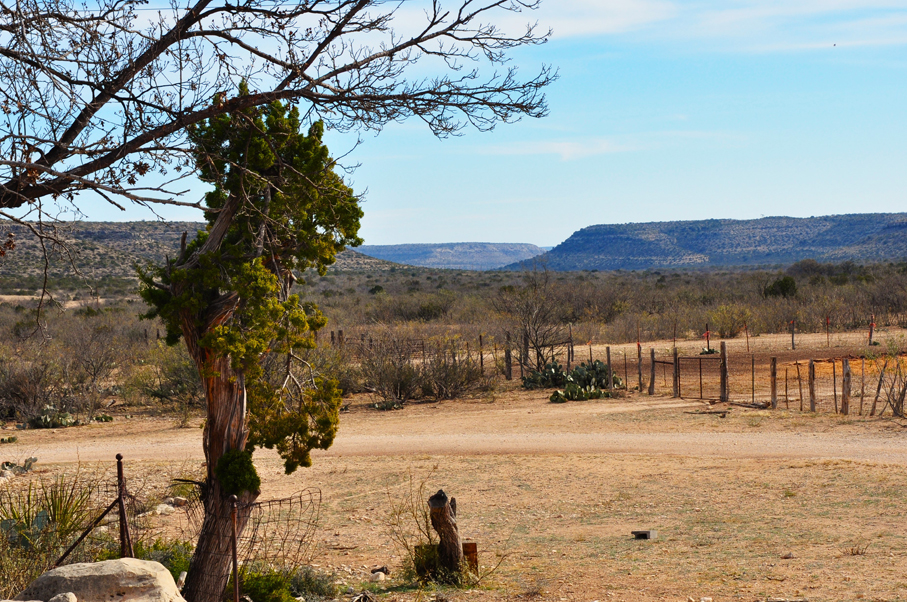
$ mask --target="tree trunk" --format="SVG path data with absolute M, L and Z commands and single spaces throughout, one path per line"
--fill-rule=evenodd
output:
M 439 564 L 444 573 L 443 578 L 448 578 L 453 581 L 457 581 L 462 571 L 464 559 L 456 518 L 456 502 L 454 497 L 449 499 L 442 489 L 428 499 L 432 527 L 438 532 L 440 541 L 438 548 Z
M 204 519 L 183 591 L 184 598 L 189 602 L 220 602 L 231 573 L 231 548 L 232 526 L 229 494 L 223 491 L 216 477 L 215 471 L 219 460 L 228 451 L 245 448 L 248 432 L 246 421 L 246 392 L 243 376 L 232 369 L 229 358 L 219 357 L 197 343 L 200 338 L 198 330 L 190 319 L 183 319 L 183 331 L 187 347 L 199 370 L 205 390 L 207 409 L 207 418 L 203 435 L 203 442 L 207 471 L 206 487 L 203 493 Z M 224 322 L 232 315 L 236 303 L 226 298 L 212 305 L 205 331 Z M 237 534 L 241 534 L 250 516 L 251 505 L 260 492 L 243 492 L 240 496 L 237 517 Z

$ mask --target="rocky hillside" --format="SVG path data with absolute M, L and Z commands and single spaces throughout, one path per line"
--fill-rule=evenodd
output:
M 117 289 L 128 292 L 137 282 L 134 265 L 149 262 L 162 263 L 167 255 L 173 256 L 178 252 L 181 234 L 186 231 L 191 236 L 205 224 L 194 222 L 141 221 L 137 222 L 73 222 L 58 227 L 58 235 L 67 242 L 67 248 L 48 246 L 50 259 L 49 272 L 53 285 L 73 288 L 105 282 L 118 281 Z M 40 287 L 43 276 L 43 252 L 37 239 L 24 227 L 0 223 L 0 242 L 6 241 L 8 232 L 13 234 L 17 246 L 0 259 L 0 293 L 17 292 L 29 293 Z M 348 250 L 339 255 L 333 270 L 352 271 L 386 271 L 397 265 Z
M 770 217 L 754 220 L 709 220 L 597 225 L 583 228 L 536 261 L 556 271 L 589 270 L 640 270 L 656 268 L 680 268 L 787 265 L 808 258 L 826 262 L 852 261 L 862 263 L 907 260 L 907 213 L 892 214 L 856 214 L 806 218 Z M 520 269 L 531 266 L 530 261 L 510 264 L 504 269 Z
M 447 243 L 441 244 L 364 245 L 356 250 L 363 254 L 401 264 L 442 269 L 479 270 L 493 269 L 540 255 L 545 251 L 533 244 L 513 243 Z

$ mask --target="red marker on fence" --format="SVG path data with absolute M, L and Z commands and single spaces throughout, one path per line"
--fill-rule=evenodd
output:
M 705 332 L 702 336 L 706 339 L 707 345 L 707 350 L 711 352 L 710 345 L 710 331 L 708 328 L 708 324 Z

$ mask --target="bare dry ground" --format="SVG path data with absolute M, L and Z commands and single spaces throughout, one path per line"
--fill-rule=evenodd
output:
M 358 590 L 367 581 L 368 567 L 387 564 L 395 574 L 403 559 L 387 534 L 388 500 L 406 497 L 411 477 L 432 492 L 440 487 L 458 499 L 461 535 L 478 542 L 482 566 L 500 565 L 497 571 L 474 590 L 421 591 L 393 579 L 377 588 L 391 600 L 424 600 L 429 594 L 457 600 L 648 601 L 711 597 L 714 601 L 785 599 L 832 600 L 902 600 L 907 598 L 907 541 L 902 515 L 907 475 L 904 423 L 893 419 L 731 408 L 727 417 L 686 413 L 728 406 L 634 394 L 622 399 L 550 405 L 547 392 L 524 392 L 512 384 L 487 397 L 468 401 L 416 404 L 391 413 L 372 410 L 367 397 L 358 398 L 342 416 L 340 435 L 331 450 L 314 454 L 314 466 L 286 477 L 275 454 L 256 453 L 265 499 L 282 497 L 309 486 L 322 490 L 323 502 L 315 565 L 335 571 L 344 582 Z M 20 443 L 0 448 L 3 456 L 38 456 L 45 472 L 71 470 L 75 462 L 108 471 L 115 453 L 124 453 L 129 474 L 163 485 L 171 477 L 198 470 L 202 459 L 199 428 L 180 428 L 165 418 L 118 416 L 115 422 L 59 431 L 20 431 Z M 762 337 L 752 342 L 760 366 L 784 350 L 785 337 Z M 850 338 L 840 335 L 828 354 L 858 354 L 861 332 Z M 655 541 L 633 540 L 631 530 L 657 529 Z M 734 340 L 732 352 L 745 342 Z

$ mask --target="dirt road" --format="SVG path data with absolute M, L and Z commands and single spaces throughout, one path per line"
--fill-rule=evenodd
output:
M 514 392 L 493 403 L 452 403 L 415 405 L 395 412 L 379 412 L 362 408 L 343 414 L 340 432 L 333 447 L 319 456 L 434 455 L 629 454 L 727 458 L 838 459 L 907 466 L 907 447 L 898 427 L 880 431 L 826 416 L 814 418 L 814 422 L 784 431 L 785 421 L 804 420 L 793 415 L 732 409 L 730 418 L 685 414 L 702 407 L 702 403 L 650 397 L 557 405 L 547 403 L 543 394 Z M 18 444 L 4 449 L 8 455 L 40 457 L 42 464 L 106 460 L 121 452 L 133 459 L 170 461 L 203 458 L 199 428 L 177 428 L 171 420 L 144 418 L 56 431 L 24 431 Z M 653 414 L 660 414 L 670 420 L 652 421 Z

